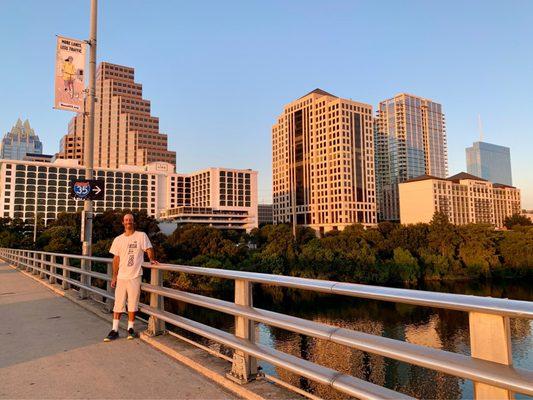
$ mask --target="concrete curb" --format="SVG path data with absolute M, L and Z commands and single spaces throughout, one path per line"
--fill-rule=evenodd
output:
M 157 339 L 159 337 L 152 337 L 143 332 L 140 335 L 141 340 L 170 357 L 192 369 L 228 390 L 243 398 L 253 400 L 264 400 L 267 399 L 231 381 L 213 370 L 206 367 L 163 343 Z

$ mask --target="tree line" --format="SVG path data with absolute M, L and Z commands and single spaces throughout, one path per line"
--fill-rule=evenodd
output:
M 170 235 L 165 235 L 160 231 L 156 220 L 143 212 L 133 211 L 137 229 L 145 232 L 149 235 L 160 261 L 170 263 L 288 275 L 301 277 L 374 284 L 404 283 L 415 284 L 422 280 L 513 278 L 531 278 L 533 274 L 533 227 L 528 219 L 518 216 L 509 217 L 506 222 L 510 230 L 498 231 L 487 225 L 472 224 L 461 226 L 452 225 L 444 214 L 436 213 L 429 224 L 404 225 L 387 222 L 379 223 L 376 229 L 365 229 L 360 225 L 352 225 L 341 231 L 333 231 L 320 238 L 310 228 L 298 227 L 295 238 L 289 225 L 266 225 L 247 233 L 231 230 L 221 230 L 201 225 L 186 225 L 178 228 Z M 76 254 L 81 253 L 80 230 L 80 213 L 64 213 L 46 227 L 38 223 L 37 241 L 33 244 L 33 225 L 28 225 L 19 219 L 0 218 L 0 247 L 22 248 Z M 121 221 L 124 211 L 115 210 L 96 215 L 93 221 L 93 255 L 110 258 L 109 249 L 113 238 L 124 232 Z M 171 284 L 190 289 L 213 289 L 224 283 L 216 279 L 171 273 L 167 278 Z

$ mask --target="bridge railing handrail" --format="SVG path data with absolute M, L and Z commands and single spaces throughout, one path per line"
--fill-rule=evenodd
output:
M 142 290 L 150 294 L 150 305 L 141 304 L 141 310 L 150 315 L 151 330 L 154 334 L 163 321 L 198 333 L 234 348 L 247 356 L 245 364 L 253 362 L 252 356 L 264 359 L 314 380 L 320 381 L 346 393 L 364 398 L 383 398 L 403 396 L 401 394 L 335 371 L 311 363 L 272 349 L 267 351 L 263 347 L 254 345 L 253 332 L 241 328 L 251 321 L 258 322 L 376 354 L 475 381 L 476 398 L 498 395 L 499 391 L 514 391 L 533 395 L 533 372 L 512 367 L 512 361 L 506 362 L 484 354 L 472 332 L 484 323 L 485 319 L 498 318 L 507 323 L 502 332 L 508 329 L 508 317 L 533 319 L 533 302 L 409 290 L 257 273 L 167 264 L 152 265 L 144 262 L 143 267 L 151 268 L 152 278 L 150 284 L 142 283 Z M 356 297 L 465 311 L 470 313 L 472 352 L 478 351 L 478 356 L 469 356 L 341 328 L 265 310 L 254 308 L 251 303 L 252 282 Z M 42 277 L 49 276 L 50 280 L 59 280 L 109 299 L 114 299 L 110 286 L 111 258 L 106 258 L 24 250 L 0 249 L 0 256 L 25 268 L 40 272 Z M 180 272 L 234 280 L 236 285 L 236 298 L 234 303 L 163 287 L 161 271 Z M 166 297 L 233 315 L 236 319 L 236 336 L 242 342 L 235 342 L 221 331 L 168 313 L 163 310 L 162 301 Z M 70 258 L 107 264 L 107 274 L 71 267 L 69 263 Z M 90 280 L 84 283 L 70 278 L 68 272 L 75 272 L 89 277 L 103 279 L 107 286 L 106 290 L 93 287 Z M 489 337 L 495 332 L 485 332 L 491 340 L 510 346 L 510 338 Z M 57 268 L 64 269 L 62 276 L 56 273 Z M 56 263 L 57 257 L 63 258 L 63 263 Z
M 313 279 L 289 276 L 242 271 L 220 269 L 162 263 L 156 266 L 145 261 L 143 267 L 219 278 L 235 280 L 246 280 L 251 282 L 339 295 L 431 307 L 470 312 L 480 312 L 518 318 L 533 319 L 533 302 L 471 295 L 465 295 L 369 285 Z M 113 258 L 108 258 L 36 251 L 34 253 L 52 256 L 65 257 L 81 260 L 85 260 L 103 263 L 111 263 Z M 83 272 L 90 275 L 90 271 Z

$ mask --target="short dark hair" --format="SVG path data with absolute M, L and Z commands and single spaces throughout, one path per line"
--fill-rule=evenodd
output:
M 133 220 L 135 221 L 135 217 L 134 216 L 131 212 L 128 212 L 124 214 L 122 218 L 122 221 L 124 221 L 125 217 L 129 215 L 131 215 Z

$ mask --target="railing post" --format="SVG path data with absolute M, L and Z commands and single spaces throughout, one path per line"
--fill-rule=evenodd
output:
M 91 261 L 82 258 L 81 263 L 81 271 L 90 271 L 91 269 Z M 85 274 L 81 273 L 83 274 L 80 274 L 80 283 L 84 285 L 89 286 L 90 284 L 90 277 Z M 80 288 L 79 293 L 78 295 L 80 299 L 86 299 L 88 294 L 87 295 L 87 290 Z
M 106 290 L 108 294 L 113 295 L 113 289 L 111 286 L 111 281 L 113 274 L 113 263 L 108 261 L 107 266 L 107 275 L 110 280 L 106 281 Z M 113 307 L 113 303 L 111 299 L 109 298 L 105 298 L 105 309 L 108 313 L 112 312 Z
M 30 268 L 31 262 L 31 260 L 33 256 L 33 251 L 27 251 L 26 254 L 25 263 L 23 266 L 21 263 L 20 267 L 24 270 L 28 272 L 32 271 L 31 270 L 31 266 Z
M 68 279 L 70 278 L 70 271 L 64 268 L 62 270 L 62 275 L 64 279 L 63 279 L 62 282 L 62 289 L 64 290 L 68 290 L 70 286 L 68 282 L 65 279 Z M 63 266 L 66 267 L 64 266 L 68 267 L 69 266 L 68 257 L 64 256 L 63 257 Z
M 154 336 L 159 335 L 163 333 L 165 329 L 165 322 L 153 316 L 149 316 L 148 327 L 146 331 L 147 335 Z M 162 271 L 154 266 L 151 266 L 151 277 L 150 284 L 158 287 L 162 287 L 163 283 L 163 276 Z M 159 310 L 164 310 L 164 298 L 156 293 L 150 293 L 150 307 L 155 308 Z
M 40 264 L 39 266 L 41 269 L 39 276 L 43 280 L 46 276 L 45 270 L 47 269 L 46 266 L 43 261 L 46 261 L 46 256 L 45 254 L 41 254 L 39 260 L 40 258 Z
M 56 256 L 54 255 L 52 255 L 50 261 L 52 264 L 50 267 L 50 270 L 51 274 L 56 274 L 56 267 L 54 264 L 56 264 Z M 55 276 L 51 275 L 49 277 L 49 282 L 52 284 L 56 283 L 56 279 Z
M 32 274 L 34 275 L 38 275 L 39 273 L 39 272 L 37 268 L 39 268 L 39 264 L 37 260 L 40 259 L 40 254 L 34 253 L 32 267 L 33 265 Z
M 253 357 L 247 355 L 241 351 L 234 350 L 232 369 L 226 376 L 231 379 L 241 384 L 246 383 L 256 378 L 257 373 L 257 360 Z M 252 282 L 244 280 L 235 280 L 235 304 L 248 307 L 252 307 L 253 303 Z M 249 341 L 255 344 L 255 325 L 253 321 L 243 317 L 235 316 L 235 336 Z
M 510 332 L 510 321 L 509 317 L 491 314 L 487 314 L 475 312 L 470 312 L 469 315 L 470 340 L 472 357 L 495 362 L 506 365 L 512 365 L 511 337 Z M 476 400 L 487 399 L 514 399 L 513 393 L 508 390 L 488 385 L 484 383 L 474 382 L 474 397 Z

